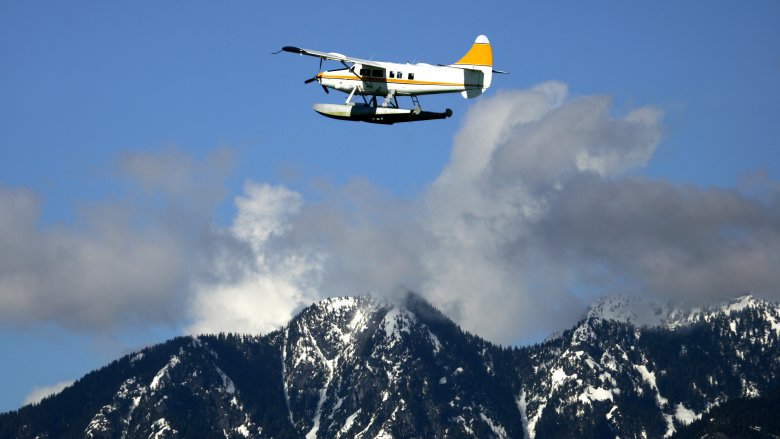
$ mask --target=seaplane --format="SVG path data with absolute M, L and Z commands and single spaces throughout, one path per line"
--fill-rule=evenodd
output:
M 454 64 L 399 63 L 375 61 L 356 58 L 333 52 L 324 52 L 287 46 L 274 53 L 288 52 L 320 58 L 320 70 L 324 61 L 339 61 L 344 67 L 334 70 L 320 71 L 312 78 L 305 80 L 305 85 L 317 81 L 327 94 L 332 89 L 348 94 L 344 104 L 314 104 L 313 108 L 317 113 L 334 119 L 384 124 L 442 119 L 452 116 L 452 110 L 448 108 L 443 112 L 422 111 L 418 96 L 432 94 L 459 93 L 466 99 L 474 98 L 485 92 L 491 85 L 493 73 L 508 73 L 492 67 L 492 51 L 488 37 L 479 35 L 467 53 Z M 410 109 L 399 108 L 398 96 L 410 96 L 414 107 Z M 357 95 L 363 102 L 352 102 Z M 385 97 L 379 104 L 378 97 Z

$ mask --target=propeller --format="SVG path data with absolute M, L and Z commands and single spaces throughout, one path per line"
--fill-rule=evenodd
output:
M 304 81 L 305 84 L 308 84 L 313 82 L 317 80 L 318 78 L 319 77 L 315 76 Z M 322 86 L 322 87 L 326 94 L 329 94 L 329 92 L 328 88 L 323 85 Z
M 310 78 L 304 81 L 305 84 L 308 84 L 316 80 L 319 74 L 317 75 L 315 75 L 315 77 Z M 322 65 L 323 61 L 322 58 L 320 58 L 319 67 L 318 73 L 322 71 Z
M 319 79 L 321 76 L 323 60 L 324 59 L 320 58 L 319 67 L 319 73 L 313 77 L 308 79 L 304 81 L 305 84 L 309 84 Z M 329 91 L 327 87 L 323 85 L 321 85 L 326 94 L 329 94 Z

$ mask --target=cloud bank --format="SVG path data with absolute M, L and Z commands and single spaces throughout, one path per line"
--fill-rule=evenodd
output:
M 761 199 L 733 190 L 696 188 L 638 177 L 635 172 L 650 160 L 661 138 L 661 111 L 651 107 L 636 108 L 623 115 L 613 115 L 609 97 L 600 96 L 568 97 L 566 85 L 550 81 L 528 90 L 504 92 L 480 101 L 471 109 L 454 141 L 450 160 L 436 180 L 412 201 L 398 199 L 362 180 L 324 193 L 320 202 L 307 202 L 287 189 L 250 181 L 237 205 L 239 213 L 231 233 L 239 240 L 252 241 L 244 231 L 251 225 L 260 229 L 261 245 L 253 245 L 253 254 L 264 261 L 233 282 L 206 284 L 194 302 L 204 311 L 234 296 L 240 304 L 256 300 L 255 315 L 267 315 L 256 286 L 277 285 L 274 291 L 287 291 L 287 308 L 277 306 L 278 294 L 270 294 L 269 309 L 284 310 L 268 323 L 283 324 L 290 310 L 323 296 L 372 292 L 388 295 L 408 290 L 419 292 L 470 331 L 503 342 L 532 339 L 567 326 L 582 316 L 585 304 L 603 293 L 630 292 L 658 299 L 699 303 L 731 297 L 747 290 L 770 297 L 780 297 L 780 278 L 773 271 L 780 261 L 780 212 L 776 187 Z M 200 312 L 196 330 L 230 326 L 230 313 Z M 244 213 L 259 209 L 265 213 L 243 222 Z
M 134 153 L 125 155 L 118 162 L 117 171 L 131 187 L 121 198 L 79 210 L 72 225 L 40 226 L 42 199 L 30 191 L 17 188 L 0 188 L 0 322 L 15 325 L 34 324 L 41 321 L 55 322 L 69 329 L 90 330 L 139 323 L 169 323 L 181 318 L 181 304 L 189 294 L 191 276 L 195 273 L 201 259 L 208 256 L 213 210 L 224 195 L 220 193 L 230 158 L 226 152 L 220 151 L 200 162 L 179 151 L 168 149 L 155 154 Z
M 526 90 L 501 92 L 479 100 L 467 114 L 453 144 L 450 159 L 437 179 L 413 199 L 401 199 L 362 179 L 322 191 L 315 202 L 286 187 L 249 180 L 234 201 L 236 215 L 228 227 L 215 226 L 211 216 L 220 199 L 227 160 L 218 155 L 199 162 L 174 151 L 155 155 L 130 154 L 122 159 L 124 173 L 140 190 L 124 207 L 131 215 L 94 214 L 84 228 L 42 229 L 36 227 L 40 203 L 32 193 L 17 189 L 0 190 L 0 318 L 4 322 L 19 320 L 54 320 L 70 326 L 98 326 L 135 319 L 186 322 L 188 332 L 267 332 L 285 323 L 297 309 L 325 296 L 371 293 L 390 296 L 413 289 L 469 330 L 502 343 L 533 339 L 567 326 L 582 315 L 585 303 L 603 293 L 630 292 L 653 298 L 702 303 L 750 291 L 774 299 L 780 298 L 780 189 L 770 178 L 753 179 L 749 190 L 702 188 L 643 178 L 637 173 L 651 158 L 660 141 L 662 112 L 647 106 L 616 115 L 607 96 L 569 97 L 565 83 L 547 82 Z

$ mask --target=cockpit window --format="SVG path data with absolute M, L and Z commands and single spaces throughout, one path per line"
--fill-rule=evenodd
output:
M 372 70 L 372 77 L 384 77 L 383 71 L 381 70 Z

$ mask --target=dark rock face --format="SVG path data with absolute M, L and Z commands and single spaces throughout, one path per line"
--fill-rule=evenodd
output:
M 305 309 L 283 329 L 264 336 L 221 335 L 177 338 L 123 358 L 87 375 L 57 395 L 0 417 L 0 437 L 127 437 L 378 438 L 448 438 L 667 437 L 699 418 L 705 411 L 735 398 L 761 396 L 777 385 L 780 372 L 780 306 L 747 296 L 723 307 L 685 312 L 665 309 L 652 312 L 648 327 L 638 327 L 634 314 L 621 312 L 631 304 L 620 298 L 600 302 L 579 325 L 537 346 L 505 349 L 466 333 L 421 298 L 411 295 L 400 305 L 365 297 L 328 299 Z

